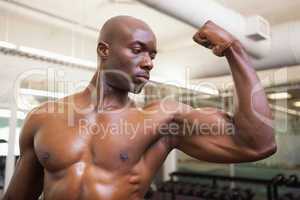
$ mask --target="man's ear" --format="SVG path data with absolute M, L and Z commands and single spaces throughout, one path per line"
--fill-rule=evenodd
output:
M 98 54 L 101 59 L 103 60 L 107 59 L 107 58 L 109 54 L 109 44 L 105 43 L 107 42 L 100 41 L 98 44 L 97 51 Z

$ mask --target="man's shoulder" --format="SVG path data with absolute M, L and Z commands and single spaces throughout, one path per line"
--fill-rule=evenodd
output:
M 145 108 L 154 107 L 159 107 L 160 110 L 169 111 L 179 111 L 189 110 L 193 108 L 187 104 L 185 104 L 181 102 L 171 99 L 162 99 L 160 100 L 156 100 L 149 103 L 145 106 Z
M 68 98 L 66 97 L 64 98 L 53 101 L 49 101 L 45 102 L 34 108 L 28 113 L 25 119 L 22 127 L 22 131 L 20 137 L 20 141 L 22 141 L 26 143 L 32 141 L 32 137 L 33 139 L 37 133 L 44 127 L 50 127 L 54 124 L 58 127 L 60 123 L 64 123 L 65 116 L 67 115 L 68 111 L 71 107 L 69 102 L 65 100 Z
M 67 105 L 67 103 L 62 101 L 48 101 L 43 103 L 31 110 L 29 114 L 33 116 L 48 117 L 54 114 L 59 112 L 61 109 L 66 107 Z
M 67 113 L 72 107 L 71 101 L 69 99 L 73 97 L 75 95 L 71 95 L 54 101 L 48 101 L 44 102 L 38 106 L 32 109 L 28 114 L 26 118 L 31 121 L 37 121 L 40 123 L 44 121 L 47 121 L 56 116 L 59 115 Z

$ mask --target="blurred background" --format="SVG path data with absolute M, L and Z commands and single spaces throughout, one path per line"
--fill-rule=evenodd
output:
M 23 121 L 28 111 L 43 102 L 54 100 L 83 89 L 90 81 L 97 66 L 96 51 L 98 31 L 107 19 L 119 15 L 130 15 L 143 20 L 150 25 L 157 37 L 158 43 L 158 53 L 150 81 L 139 95 L 131 95 L 140 106 L 155 100 L 169 97 L 188 104 L 196 108 L 206 106 L 214 107 L 233 112 L 233 85 L 228 65 L 225 59 L 216 57 L 209 51 L 192 42 L 192 36 L 203 23 L 210 19 L 232 33 L 241 40 L 249 54 L 268 95 L 269 102 L 274 114 L 276 135 L 278 150 L 276 154 L 269 158 L 258 162 L 232 165 L 224 165 L 208 163 L 196 160 L 178 151 L 172 152 L 154 182 L 161 183 L 170 179 L 169 173 L 176 171 L 199 173 L 232 177 L 262 178 L 268 180 L 279 174 L 287 176 L 300 174 L 300 53 L 300 0 L 207 0 L 199 1 L 191 0 L 179 1 L 95 0 L 0 0 L 0 169 L 0 188 L 5 189 L 13 173 L 16 160 L 19 154 L 18 140 Z M 258 193 L 264 193 L 262 186 L 255 186 L 251 189 Z M 159 188 L 157 183 L 154 187 Z

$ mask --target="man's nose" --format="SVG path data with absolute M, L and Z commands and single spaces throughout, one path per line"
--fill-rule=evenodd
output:
M 142 62 L 140 66 L 142 66 L 140 67 L 149 71 L 153 68 L 153 63 L 151 58 L 149 54 L 145 54 L 145 56 L 143 58 Z

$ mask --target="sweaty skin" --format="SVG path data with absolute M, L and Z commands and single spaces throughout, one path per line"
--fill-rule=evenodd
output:
M 83 91 L 54 102 L 48 102 L 38 107 L 28 114 L 20 136 L 20 156 L 14 175 L 4 196 L 4 200 L 36 200 L 43 191 L 44 200 L 142 200 L 154 176 L 163 163 L 169 152 L 176 148 L 200 160 L 218 163 L 235 163 L 256 161 L 267 157 L 275 153 L 276 147 L 272 126 L 266 123 L 264 119 L 271 121 L 271 112 L 265 94 L 244 50 L 241 44 L 231 34 L 209 21 L 195 34 L 194 39 L 197 43 L 213 50 L 216 55 L 226 57 L 231 69 L 238 99 L 235 112 L 232 117 L 217 109 L 211 108 L 194 109 L 187 105 L 169 100 L 156 101 L 142 108 L 138 108 L 128 97 L 129 92 L 138 93 L 147 81 L 153 65 L 152 61 L 156 53 L 156 38 L 152 31 L 143 21 L 127 16 L 119 16 L 111 19 L 102 27 L 97 47 L 99 66 L 89 86 Z M 206 125 L 199 129 L 189 129 L 186 125 Z M 251 94 L 255 87 L 256 92 Z

